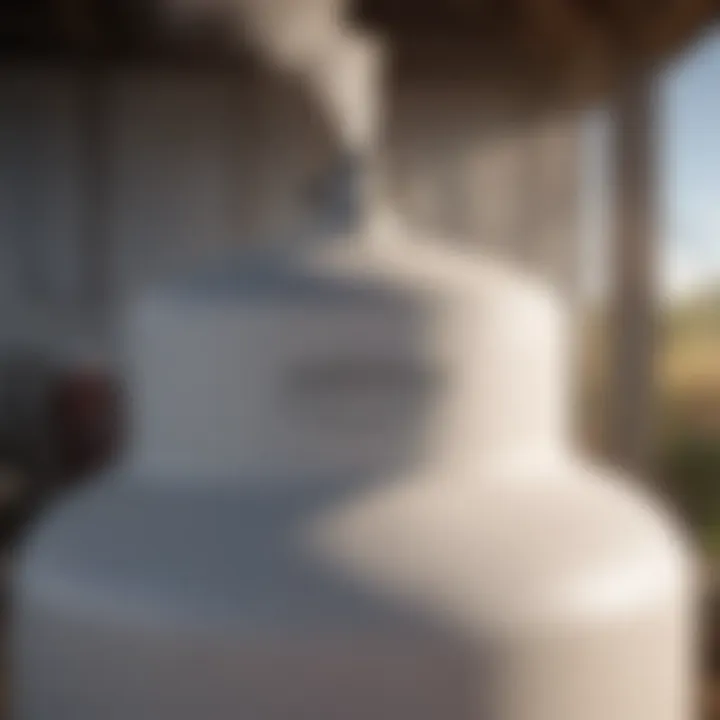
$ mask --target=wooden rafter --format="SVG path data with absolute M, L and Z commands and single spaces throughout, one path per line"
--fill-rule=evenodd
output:
M 495 73 L 497 82 L 520 93 L 544 95 L 550 105 L 564 98 L 581 103 L 610 91 L 632 69 L 655 66 L 686 46 L 691 39 L 714 21 L 720 10 L 720 0 L 355 0 L 356 17 L 360 23 L 377 28 L 395 44 L 414 37 L 469 46 L 468 57 L 476 58 L 467 71 L 479 76 L 485 68 Z M 0 50 L 9 45 L 15 50 L 50 42 L 68 50 L 108 48 L 129 55 L 140 52 L 178 57 L 231 59 L 243 51 L 234 45 L 238 33 L 222 35 L 228 23 L 212 23 L 219 35 L 175 33 L 159 0 L 7 0 L 0 11 Z
M 90 0 L 53 0 L 52 7 L 54 23 L 62 35 L 79 44 L 86 45 L 98 40 L 99 30 L 97 23 L 95 4 Z

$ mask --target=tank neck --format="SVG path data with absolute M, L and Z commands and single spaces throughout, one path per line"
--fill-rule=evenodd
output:
M 337 156 L 319 182 L 312 188 L 313 214 L 320 219 L 322 236 L 336 240 L 340 238 L 357 242 L 367 241 L 373 233 L 374 221 L 378 214 L 381 204 L 379 200 L 377 162 L 374 156 L 368 153 L 362 154 L 344 151 Z
M 384 94 L 382 81 L 384 61 L 382 46 L 377 38 L 341 24 L 320 51 L 297 70 L 328 120 L 338 144 L 338 150 L 320 184 L 319 213 L 332 235 L 361 241 L 367 237 L 377 210 L 380 190 L 380 140 L 383 117 Z

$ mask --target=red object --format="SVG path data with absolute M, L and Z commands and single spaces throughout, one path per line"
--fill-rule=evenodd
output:
M 58 479 L 61 484 L 70 484 L 84 479 L 87 475 L 100 471 L 114 460 L 121 448 L 124 425 L 121 392 L 118 382 L 107 372 L 83 369 L 67 371 L 60 375 L 51 402 L 51 430 L 58 472 Z

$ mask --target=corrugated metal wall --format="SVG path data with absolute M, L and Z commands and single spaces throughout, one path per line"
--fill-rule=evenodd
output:
M 0 71 L 0 338 L 6 342 L 21 338 L 100 342 L 113 339 L 116 312 L 124 297 L 156 278 L 191 267 L 201 258 L 248 241 L 263 229 L 269 232 L 292 213 L 299 186 L 319 168 L 324 152 L 319 126 L 291 96 L 254 78 L 207 72 L 128 70 L 96 75 L 57 70 L 13 70 Z M 275 150 L 275 158 L 258 150 L 269 146 Z M 288 172 L 277 172 L 280 163 Z
M 303 186 L 329 161 L 332 151 L 318 118 L 291 92 L 256 75 L 160 70 L 116 70 L 96 73 L 12 67 L 0 73 L 0 342 L 29 336 L 68 345 L 87 339 L 91 346 L 113 341 L 117 310 L 127 294 L 165 274 L 191 267 L 203 256 L 247 242 L 261 230 L 271 233 L 300 213 Z M 492 107 L 470 87 L 434 86 L 400 78 L 393 80 L 388 133 L 388 189 L 397 208 L 415 225 L 477 243 L 484 252 L 503 254 L 564 282 L 574 271 L 577 228 L 579 150 L 577 124 L 557 121 L 520 134 L 498 120 Z
M 506 259 L 550 280 L 564 290 L 570 290 L 577 278 L 579 220 L 581 192 L 581 119 L 573 114 L 536 118 L 504 103 L 501 97 L 483 96 L 476 87 L 447 78 L 430 82 L 412 76 L 398 78 L 392 96 L 390 135 L 390 184 L 396 204 L 411 221 L 435 234 L 470 242 L 484 253 Z

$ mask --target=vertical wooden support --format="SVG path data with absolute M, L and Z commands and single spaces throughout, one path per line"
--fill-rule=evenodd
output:
M 613 182 L 615 217 L 613 256 L 614 283 L 611 322 L 611 336 L 609 426 L 610 453 L 613 461 L 641 477 L 646 477 L 653 472 L 654 438 L 655 433 L 654 364 L 656 318 L 656 257 L 657 245 L 655 236 L 657 87 L 653 79 L 647 76 L 639 76 L 626 83 L 616 95 L 614 109 L 614 154 L 615 170 Z

